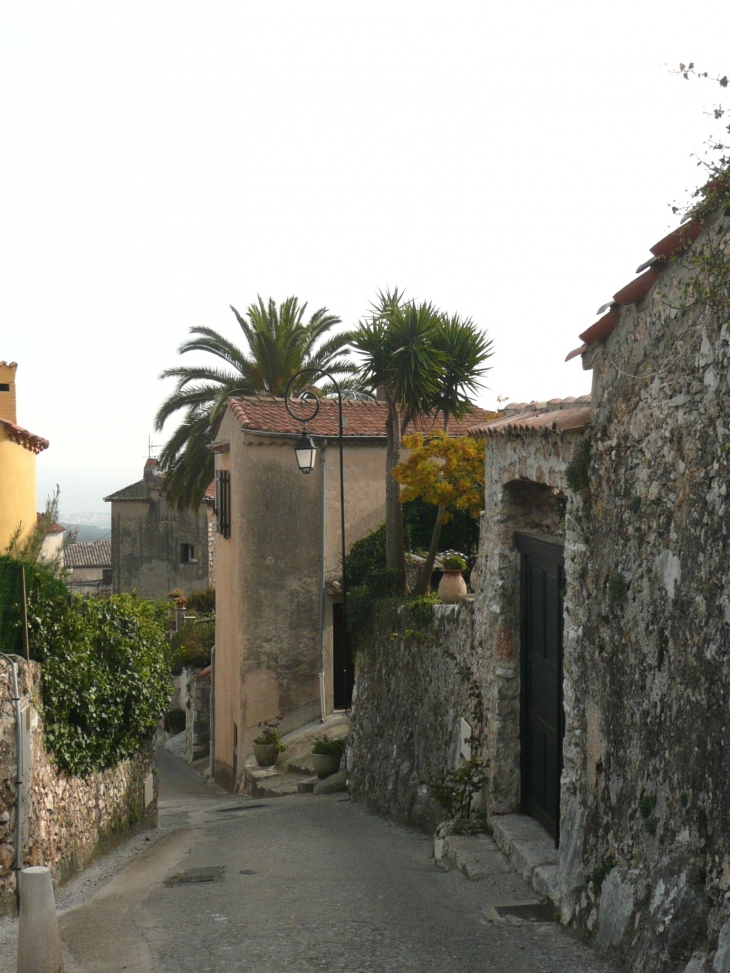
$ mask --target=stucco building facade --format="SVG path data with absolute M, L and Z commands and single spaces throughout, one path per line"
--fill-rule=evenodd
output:
M 111 549 L 112 593 L 136 591 L 140 597 L 165 599 L 171 590 L 180 589 L 186 596 L 209 587 L 209 519 L 212 509 L 212 492 L 197 511 L 177 510 L 165 498 L 164 477 L 158 470 L 156 459 L 148 459 L 145 465 L 142 479 L 104 498 L 112 507 Z
M 35 527 L 37 519 L 36 506 L 36 455 L 48 447 L 48 441 L 17 425 L 16 392 L 16 376 L 17 364 L 0 361 L 0 552 L 4 549 L 19 527 L 21 540 Z
M 236 786 L 260 721 L 282 715 L 284 733 L 349 705 L 354 672 L 342 626 L 340 580 L 341 572 L 340 488 L 337 402 L 323 398 L 317 418 L 306 426 L 318 450 L 316 465 L 308 476 L 298 471 L 293 446 L 303 427 L 288 415 L 283 399 L 249 397 L 230 401 L 216 440 L 216 640 L 214 686 L 216 779 L 230 787 Z M 344 402 L 344 445 L 345 527 L 347 548 L 380 526 L 385 518 L 386 405 L 379 402 L 349 401 Z M 452 434 L 459 434 L 467 425 L 452 423 Z

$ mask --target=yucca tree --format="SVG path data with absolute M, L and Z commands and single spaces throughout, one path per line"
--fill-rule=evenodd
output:
M 403 292 L 396 288 L 392 291 L 379 292 L 368 316 L 360 322 L 350 337 L 351 346 L 361 355 L 361 379 L 365 387 L 382 390 L 388 409 L 386 425 L 387 440 L 386 463 L 386 566 L 397 571 L 399 587 L 405 591 L 405 565 L 402 512 L 399 486 L 391 473 L 398 463 L 401 438 L 409 423 L 416 417 L 431 414 L 437 394 L 444 355 L 435 347 L 436 336 L 440 323 L 440 313 L 429 303 L 416 304 L 404 301 Z
M 401 439 L 411 421 L 421 417 L 442 415 L 445 432 L 451 417 L 460 418 L 467 412 L 471 403 L 468 395 L 479 389 L 486 359 L 491 355 L 491 342 L 471 321 L 445 315 L 431 303 L 406 301 L 401 290 L 379 292 L 369 314 L 350 336 L 350 344 L 362 357 L 361 381 L 365 387 L 382 389 L 388 407 L 386 469 L 386 566 L 397 571 L 400 588 L 405 589 L 405 562 L 400 488 L 392 473 L 399 461 Z M 431 548 L 438 544 L 444 512 L 439 508 Z
M 201 326 L 189 329 L 192 336 L 180 346 L 177 353 L 206 352 L 218 360 L 212 365 L 180 366 L 164 370 L 160 377 L 176 379 L 175 389 L 162 404 L 155 418 L 155 427 L 159 432 L 170 417 L 183 412 L 182 422 L 163 447 L 159 466 L 167 473 L 166 492 L 169 501 L 179 507 L 197 508 L 214 476 L 214 457 L 208 448 L 224 412 L 228 398 L 233 394 L 254 394 L 261 391 L 281 397 L 290 378 L 305 366 L 314 365 L 327 369 L 347 385 L 347 378 L 355 373 L 355 366 L 348 358 L 346 333 L 328 336 L 332 328 L 341 323 L 340 318 L 322 307 L 306 319 L 307 303 L 300 304 L 297 297 L 289 297 L 278 305 L 272 298 L 265 303 L 260 296 L 242 315 L 231 305 L 243 337 L 243 347 L 239 346 L 211 328 Z
M 472 319 L 463 320 L 457 315 L 442 317 L 435 339 L 435 345 L 443 357 L 438 391 L 434 399 L 434 412 L 443 417 L 443 431 L 448 434 L 450 418 L 458 420 L 468 414 L 471 404 L 470 396 L 477 392 L 482 384 L 482 378 L 487 369 L 485 363 L 492 354 L 492 341 L 476 327 Z M 426 561 L 421 570 L 413 592 L 417 597 L 427 593 L 440 539 L 441 532 L 446 516 L 446 506 L 439 504 Z

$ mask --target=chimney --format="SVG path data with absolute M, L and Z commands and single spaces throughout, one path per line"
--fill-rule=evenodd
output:
M 149 488 L 153 488 L 159 485 L 158 480 L 157 469 L 158 463 L 157 459 L 151 457 L 147 459 L 144 469 L 143 479 Z
M 17 425 L 16 398 L 16 390 L 15 375 L 18 364 L 14 362 L 10 363 L 4 361 L 0 361 L 0 419 L 8 420 Z

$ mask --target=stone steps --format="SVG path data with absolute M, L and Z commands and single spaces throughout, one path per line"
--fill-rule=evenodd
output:
M 434 841 L 434 857 L 439 867 L 458 870 L 473 882 L 483 879 L 495 872 L 515 871 L 528 883 L 539 896 L 550 900 L 558 909 L 560 905 L 558 852 L 553 841 L 536 821 L 524 815 L 510 814 L 491 817 L 489 824 L 492 830 L 492 837 L 486 834 L 462 835 L 448 834 L 444 828 L 440 828 Z

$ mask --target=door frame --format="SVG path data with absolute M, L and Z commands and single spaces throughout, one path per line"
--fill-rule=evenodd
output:
M 516 548 L 520 554 L 520 639 L 521 649 L 520 672 L 520 800 L 522 813 L 528 814 L 528 797 L 526 784 L 528 779 L 529 764 L 528 759 L 528 708 L 527 704 L 528 654 L 527 558 L 531 555 L 557 565 L 564 570 L 564 540 L 550 536 L 516 532 L 514 539 Z M 565 730 L 565 717 L 563 699 L 563 614 L 561 609 L 560 616 L 560 626 L 558 676 L 559 699 L 558 704 L 559 723 L 558 732 L 558 795 L 560 795 L 560 780 L 563 764 L 563 742 Z M 560 827 L 560 800 L 558 797 L 558 818 L 556 822 L 555 847 L 559 847 Z

